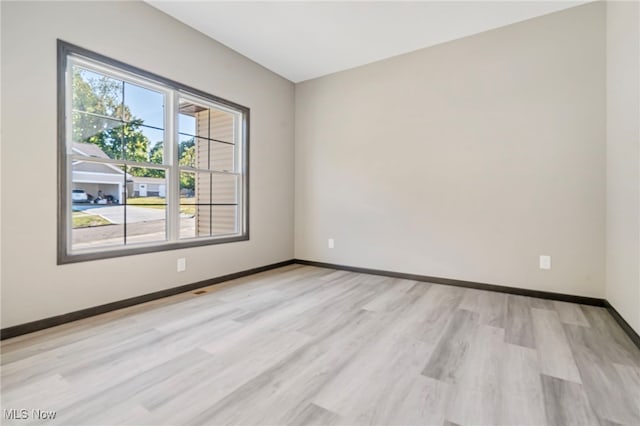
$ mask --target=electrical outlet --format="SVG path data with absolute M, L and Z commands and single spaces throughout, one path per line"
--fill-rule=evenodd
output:
M 177 261 L 177 272 L 182 272 L 186 271 L 186 258 L 179 258 Z
M 334 239 L 333 238 L 329 238 L 328 241 L 328 247 L 329 249 L 333 249 L 335 245 L 334 243 Z
M 551 256 L 547 255 L 540 255 L 539 258 L 539 265 L 540 269 L 549 270 L 551 269 Z

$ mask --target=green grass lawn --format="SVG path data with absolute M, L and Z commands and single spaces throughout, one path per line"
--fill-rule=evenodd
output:
M 73 228 L 81 228 L 99 226 L 105 225 L 109 225 L 112 223 L 100 216 L 96 215 L 88 214 L 84 212 L 73 212 L 72 217 Z
M 135 198 L 127 198 L 127 205 L 134 205 L 143 207 L 161 209 L 165 208 L 166 202 L 166 198 L 156 197 L 139 197 Z
M 161 197 L 139 197 L 135 198 L 127 198 L 127 205 L 134 205 L 147 208 L 164 209 L 166 205 L 166 199 Z M 180 200 L 180 211 L 182 214 L 193 215 L 195 214 L 195 197 L 182 197 Z

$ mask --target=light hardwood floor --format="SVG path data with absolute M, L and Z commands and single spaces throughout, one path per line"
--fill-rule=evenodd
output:
M 640 424 L 640 352 L 603 308 L 297 265 L 293 265 L 208 288 L 203 295 L 187 293 L 2 342 L 2 408 L 56 410 L 55 421 L 3 421 L 3 424 L 114 424 L 355 425 L 589 425 Z

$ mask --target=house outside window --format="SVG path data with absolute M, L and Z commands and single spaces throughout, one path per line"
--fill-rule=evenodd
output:
M 247 108 L 75 46 L 59 41 L 59 228 L 58 261 L 64 263 L 203 245 L 225 243 L 248 239 L 248 135 L 249 112 Z

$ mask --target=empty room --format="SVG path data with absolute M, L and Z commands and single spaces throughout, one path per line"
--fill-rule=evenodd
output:
M 0 208 L 0 425 L 314 425 L 445 426 L 640 425 L 640 1 L 421 1 L 263 2 L 169 1 L 4 1 L 0 2 L 1 41 Z

